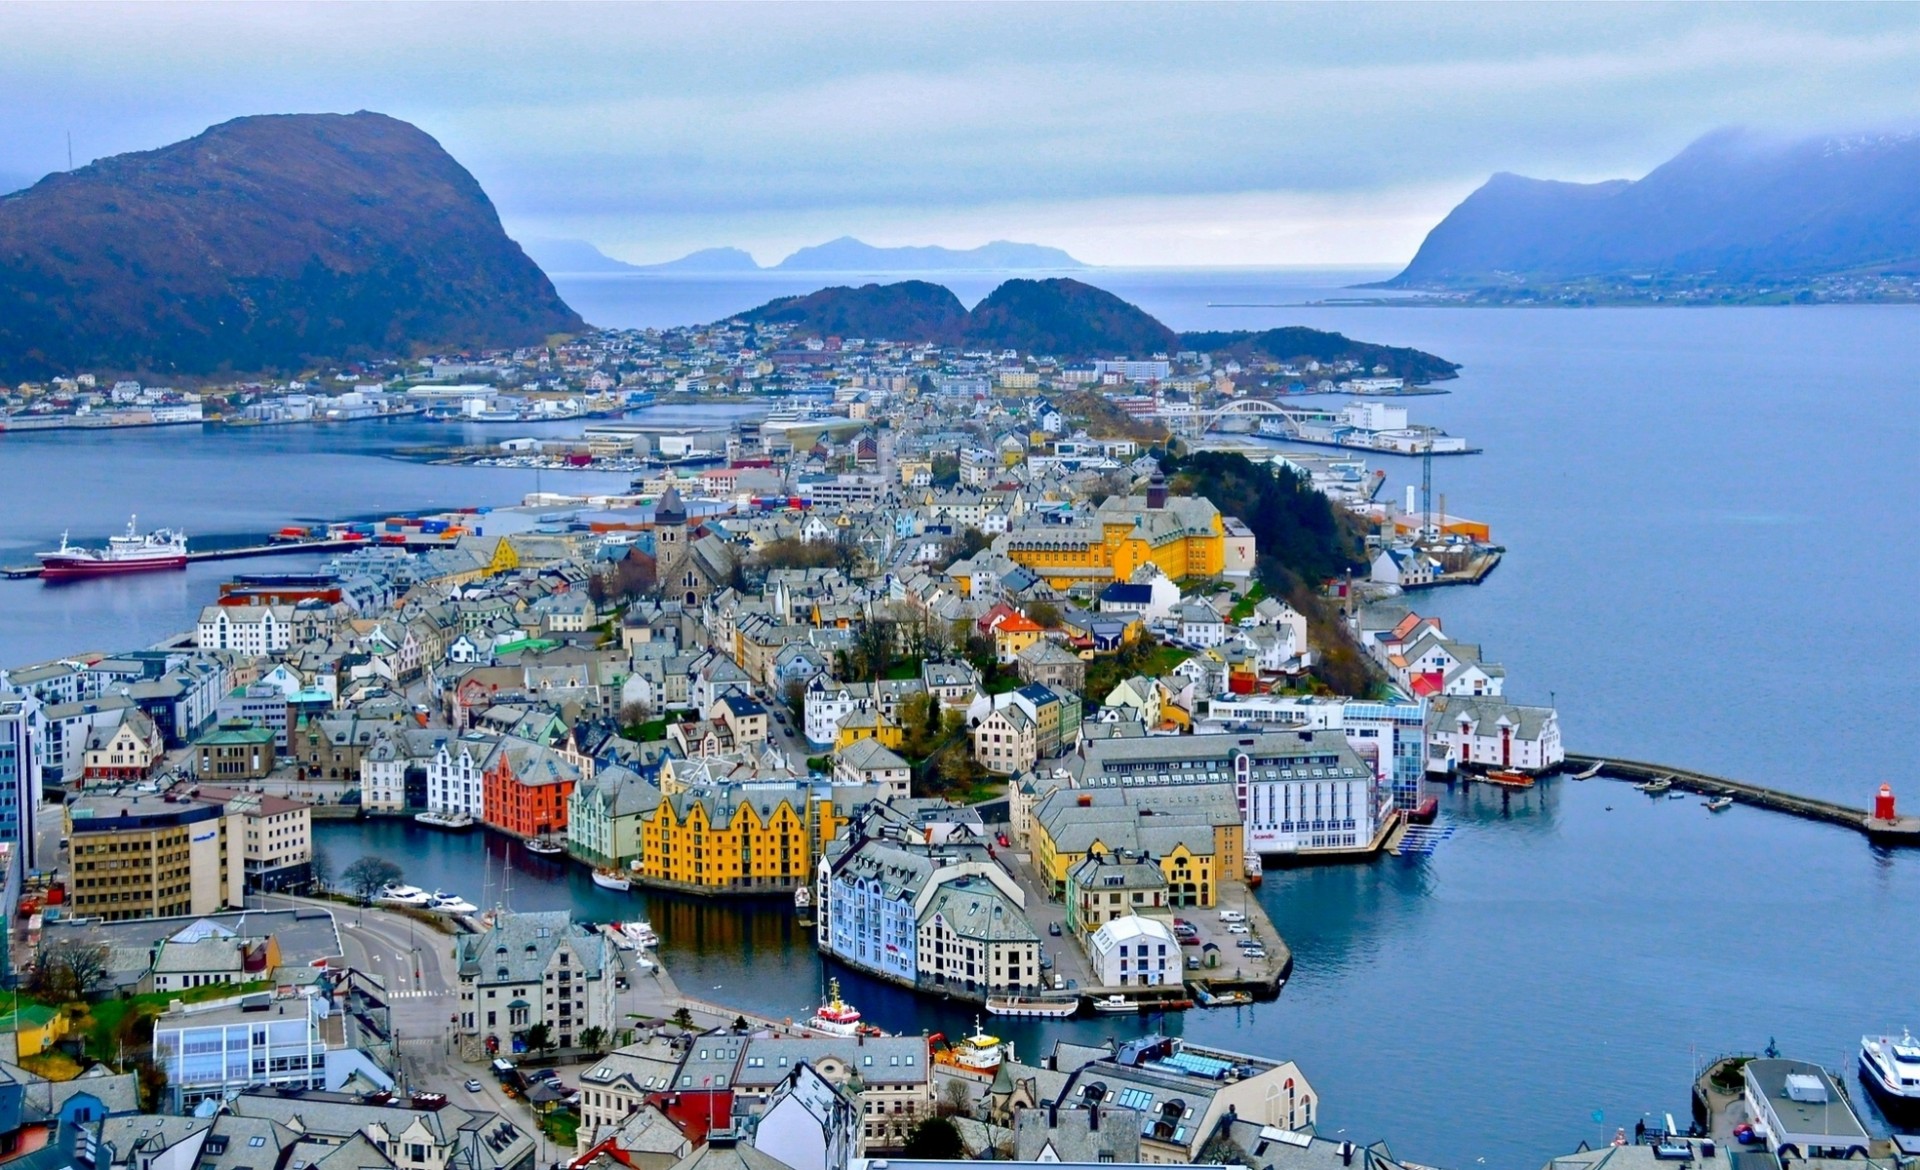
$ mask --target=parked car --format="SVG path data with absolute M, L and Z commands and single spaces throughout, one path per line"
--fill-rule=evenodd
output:
M 1222 910 L 1219 915 L 1220 920 L 1224 923 L 1244 923 L 1246 920 L 1246 916 L 1243 912 L 1231 910 Z
M 480 1093 L 483 1089 L 483 1084 L 477 1079 L 473 1078 L 469 1078 L 464 1085 L 465 1090 L 471 1093 Z
M 1236 935 L 1246 935 L 1250 933 L 1249 927 L 1243 923 L 1231 923 L 1226 926 L 1226 933 Z
M 1059 937 L 1062 935 L 1062 930 L 1059 922 L 1049 922 L 1048 932 L 1050 936 Z

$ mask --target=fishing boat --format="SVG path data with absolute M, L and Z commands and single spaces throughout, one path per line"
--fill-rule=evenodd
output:
M 831 979 L 826 999 L 807 1023 L 808 1028 L 831 1035 L 847 1037 L 854 1037 L 861 1034 L 862 1025 L 860 1012 L 841 998 L 840 987 L 837 979 Z
M 631 887 L 631 880 L 619 870 L 607 867 L 602 867 L 594 870 L 592 876 L 594 884 L 602 888 L 620 891 L 628 891 Z
M 1263 878 L 1263 866 L 1260 856 L 1253 852 L 1249 852 L 1245 855 L 1244 868 L 1245 884 L 1251 888 L 1256 888 L 1261 885 Z
M 1605 761 L 1597 760 L 1587 768 L 1571 775 L 1571 779 L 1582 781 L 1593 778 L 1598 775 L 1601 770 L 1605 765 Z
M 1896 1124 L 1920 1118 L 1920 1046 L 1909 1033 L 1904 1031 L 1898 1040 L 1890 1036 L 1862 1036 L 1859 1056 L 1861 1075 L 1884 1114 Z
M 1672 786 L 1672 779 L 1669 775 L 1640 783 L 1633 786 L 1640 791 L 1652 795 L 1663 793 L 1669 790 Z
M 1138 1002 L 1118 994 L 1111 994 L 1093 1000 L 1092 1007 L 1097 1012 L 1118 1014 L 1127 1013 L 1137 1013 L 1140 1006 Z
M 529 839 L 524 843 L 528 851 L 541 856 L 557 856 L 565 853 L 565 844 L 553 838 L 544 836 Z
M 1510 769 L 1490 770 L 1485 776 L 1486 781 L 1503 787 L 1522 789 L 1534 787 L 1535 779 L 1526 773 Z
M 83 548 L 70 544 L 67 534 L 63 533 L 59 549 L 35 554 L 41 565 L 41 576 L 44 581 L 161 570 L 181 570 L 187 565 L 187 536 L 166 528 L 143 534 L 138 531 L 136 518 L 130 518 L 124 535 L 110 537 L 104 549 Z
M 1723 795 L 1702 802 L 1710 812 L 1722 812 L 1732 807 L 1735 802 L 1733 797 L 1729 795 Z
M 1078 1007 L 1078 999 L 1060 1000 L 1035 999 L 1011 996 L 987 998 L 985 1005 L 989 1014 L 1018 1018 L 1065 1019 L 1074 1015 Z
M 461 915 L 472 914 L 478 911 L 477 906 L 455 894 L 451 894 L 441 890 L 435 890 L 426 908 L 435 912 Z
M 929 1037 L 929 1050 L 935 1063 L 974 1073 L 989 1074 L 995 1071 L 1004 1060 L 1011 1059 L 1010 1045 L 993 1036 L 984 1033 L 976 1016 L 975 1034 L 956 1041 L 950 1041 L 942 1033 L 935 1033 Z
M 417 814 L 413 818 L 416 824 L 451 831 L 459 831 L 469 829 L 477 822 L 469 814 L 434 811 L 430 811 Z
M 651 949 L 658 945 L 659 939 L 648 921 L 636 921 L 622 924 L 619 930 L 639 949 Z

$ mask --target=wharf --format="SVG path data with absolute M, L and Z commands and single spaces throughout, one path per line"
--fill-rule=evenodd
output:
M 1598 764 L 1597 777 L 1636 783 L 1667 777 L 1674 788 L 1709 796 L 1730 796 L 1740 803 L 1853 829 L 1878 844 L 1920 847 L 1920 817 L 1900 816 L 1890 819 L 1876 818 L 1867 810 L 1704 773 L 1652 763 L 1588 755 L 1567 754 L 1563 766 L 1571 771 L 1583 771 Z
M 185 559 L 190 563 L 255 558 L 318 552 L 335 552 L 367 547 L 392 547 L 372 540 L 319 539 L 298 541 L 282 541 L 259 545 L 219 548 L 188 552 Z M 0 568 L 0 576 L 9 579 L 28 579 L 41 577 L 44 571 L 40 565 L 19 565 Z M 447 546 L 445 541 L 410 542 L 405 547 L 412 548 Z

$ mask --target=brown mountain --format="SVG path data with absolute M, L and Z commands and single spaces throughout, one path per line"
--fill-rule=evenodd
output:
M 533 262 L 505 235 L 493 206 L 474 178 L 425 132 L 382 114 L 290 115 L 237 118 L 170 147 L 107 158 L 0 199 L 0 377 L 33 377 L 89 369 L 175 374 L 286 370 L 321 361 L 529 344 L 586 327 Z

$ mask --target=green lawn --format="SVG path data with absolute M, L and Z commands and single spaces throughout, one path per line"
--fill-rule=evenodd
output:
M 1264 586 L 1257 582 L 1250 589 L 1248 593 L 1233 606 L 1229 615 L 1229 621 L 1236 622 L 1252 616 L 1256 604 L 1266 596 Z
M 123 1022 L 132 1014 L 155 1017 L 164 1013 L 170 1002 L 177 1000 L 187 1003 L 197 1003 L 271 989 L 274 981 L 264 980 L 242 985 L 210 985 L 172 993 L 153 993 L 123 998 L 110 998 L 90 1005 L 85 1020 L 75 1020 L 76 1030 L 86 1037 L 86 1052 L 95 1058 L 111 1060 L 119 1053 L 116 1036 Z

